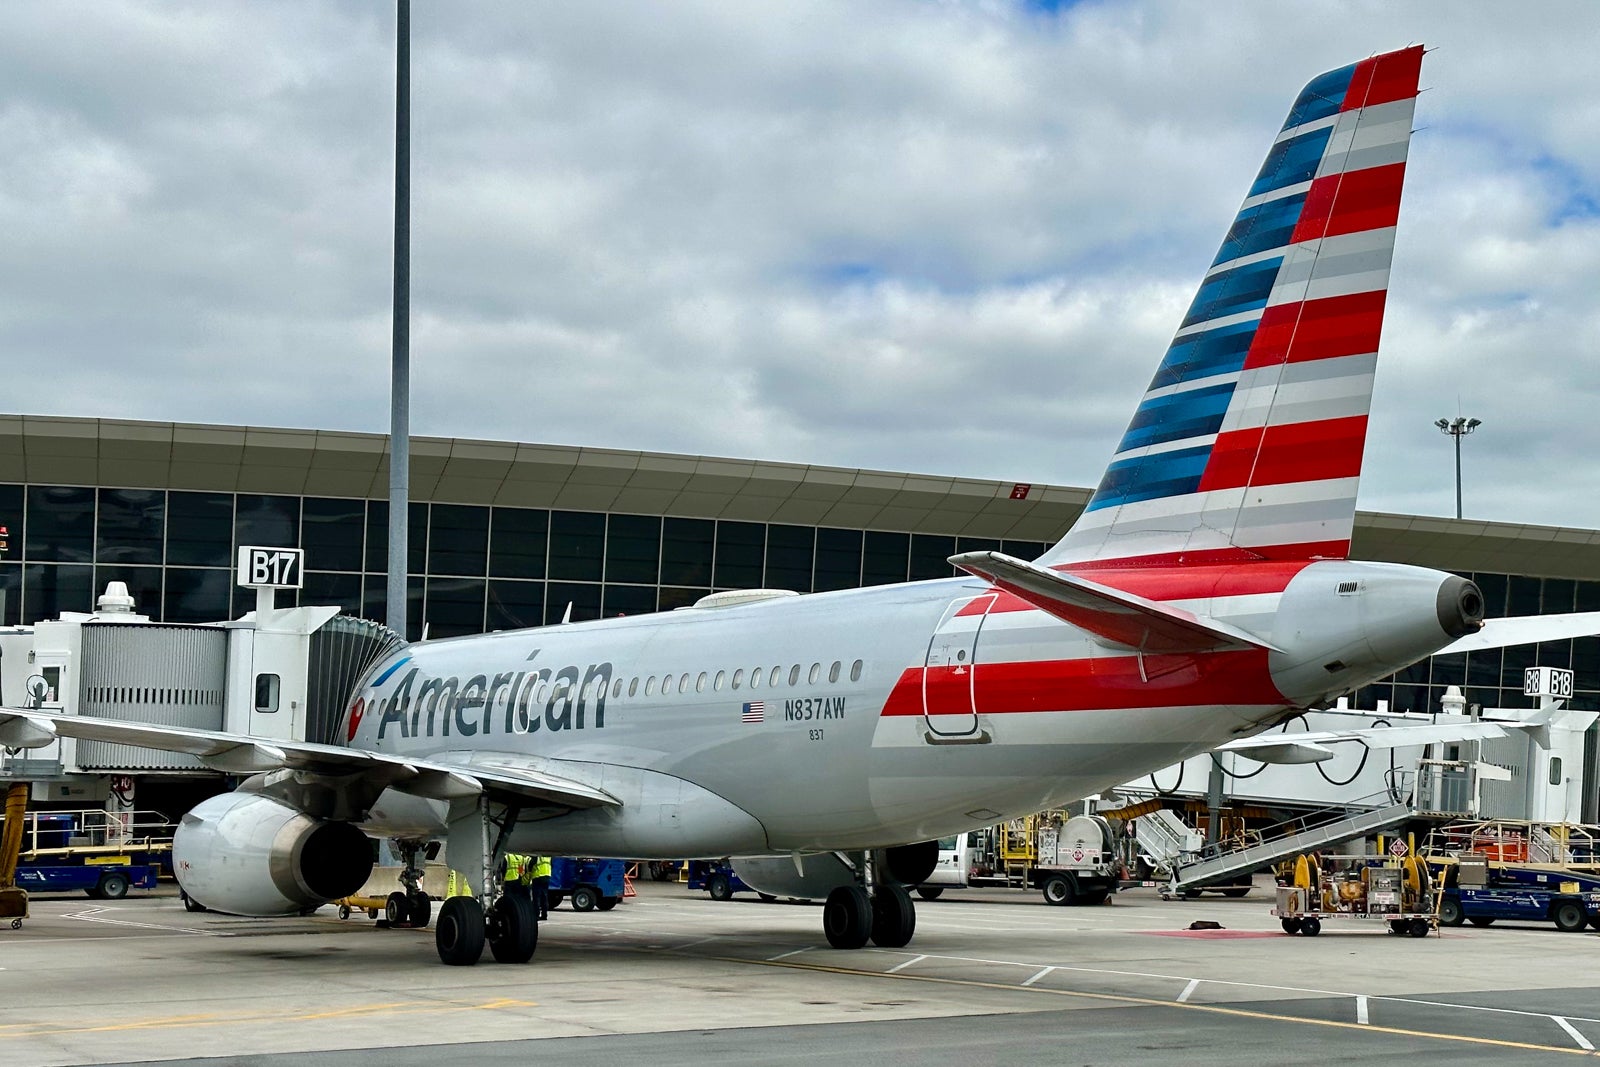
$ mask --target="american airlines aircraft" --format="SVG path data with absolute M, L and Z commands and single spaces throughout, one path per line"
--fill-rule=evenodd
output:
M 713 594 L 689 610 L 413 644 L 377 663 L 350 698 L 340 747 L 10 710 L 0 712 L 0 743 L 21 748 L 69 735 L 194 753 L 215 769 L 251 775 L 238 791 L 202 802 L 178 826 L 173 855 L 180 883 L 191 899 L 222 912 L 292 915 L 357 890 L 372 868 L 366 834 L 396 839 L 408 860 L 404 883 L 415 893 L 419 850 L 440 838 L 478 895 L 446 899 L 435 922 L 438 954 L 448 964 L 531 959 L 539 932 L 527 900 L 499 893 L 491 873 L 504 851 L 642 858 L 739 856 L 744 878 L 771 894 L 825 897 L 824 933 L 834 947 L 905 946 L 915 931 L 910 885 L 932 871 L 939 837 L 1069 802 L 1245 736 L 1394 672 L 1465 636 L 1483 644 L 1483 599 L 1471 581 L 1436 570 L 1347 560 L 1422 50 L 1413 46 L 1319 75 L 1296 98 L 1081 519 L 1037 561 L 980 551 L 951 558 L 967 577 L 800 596 L 765 590 Z

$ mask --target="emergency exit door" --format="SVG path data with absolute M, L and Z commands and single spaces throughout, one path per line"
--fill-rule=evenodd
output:
M 997 594 L 990 593 L 974 597 L 963 597 L 947 606 L 929 642 L 922 682 L 924 716 L 930 735 L 940 738 L 976 737 L 978 730 L 975 686 L 981 630 L 988 613 L 997 599 Z

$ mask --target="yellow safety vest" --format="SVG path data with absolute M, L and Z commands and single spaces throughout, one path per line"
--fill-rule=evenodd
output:
M 446 897 L 465 896 L 473 895 L 471 889 L 464 875 L 454 870 L 450 870 L 447 885 Z
M 505 856 L 505 872 L 504 879 L 508 884 L 521 881 L 528 862 L 528 857 L 520 854 L 508 853 Z
M 540 856 L 535 858 L 535 862 L 532 868 L 532 876 L 534 879 L 543 878 L 547 879 L 551 877 L 551 862 L 549 856 Z

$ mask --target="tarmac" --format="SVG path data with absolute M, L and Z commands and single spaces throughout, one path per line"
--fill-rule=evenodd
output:
M 1393 936 L 1380 920 L 1329 920 L 1318 938 L 1285 935 L 1271 913 L 1272 887 L 1260 878 L 1249 897 L 1167 901 L 1148 889 L 1127 891 L 1101 907 L 1050 907 L 1031 890 L 949 890 L 939 901 L 918 901 L 917 935 L 906 949 L 832 950 L 822 936 L 820 905 L 738 898 L 721 904 L 676 883 L 647 883 L 611 913 L 552 910 L 532 964 L 450 968 L 437 963 L 431 930 L 388 929 L 358 913 L 342 921 L 331 906 L 305 918 L 252 919 L 186 911 L 170 889 L 110 902 L 77 897 L 34 898 L 32 917 L 18 930 L 0 929 L 0 1062 L 9 1067 L 147 1062 L 306 1063 L 349 1065 L 529 1063 L 536 1056 L 576 1065 L 637 1057 L 653 1065 L 731 1060 L 757 1064 L 811 1064 L 821 1057 L 852 1057 L 873 1065 L 903 1063 L 1231 1064 L 1304 1062 L 1393 1063 L 1396 1057 L 1435 1054 L 1460 1062 L 1554 1062 L 1596 1053 L 1600 1039 L 1600 932 L 1562 933 L 1551 924 L 1453 928 L 1422 939 Z

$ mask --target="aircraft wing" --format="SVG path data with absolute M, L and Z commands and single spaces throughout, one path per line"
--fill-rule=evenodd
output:
M 1217 747 L 1216 751 L 1235 752 L 1261 762 L 1280 764 L 1303 764 L 1332 758 L 1335 754 L 1327 744 L 1358 740 L 1370 748 L 1393 748 L 1465 740 L 1503 738 L 1511 730 L 1528 724 L 1480 720 L 1383 727 L 1354 728 L 1347 730 L 1314 731 L 1290 734 L 1272 732 L 1232 741 Z
M 1600 612 L 1586 612 L 1488 619 L 1478 632 L 1461 638 L 1433 654 L 1438 655 L 1595 635 L 1600 634 Z
M 952 565 L 973 574 L 1055 616 L 1115 644 L 1147 652 L 1177 652 L 1219 649 L 1252 648 L 1279 651 L 1276 647 L 1243 629 L 1067 573 L 1049 569 L 994 551 L 978 551 L 948 557 Z
M 209 769 L 244 775 L 285 769 L 344 779 L 364 775 L 375 788 L 390 788 L 426 799 L 443 800 L 467 798 L 486 793 L 497 800 L 540 801 L 570 808 L 617 806 L 621 802 L 600 788 L 528 767 L 490 766 L 406 757 L 329 745 L 256 738 L 245 735 L 0 707 L 0 747 L 36 749 L 63 737 L 123 744 L 194 755 Z

